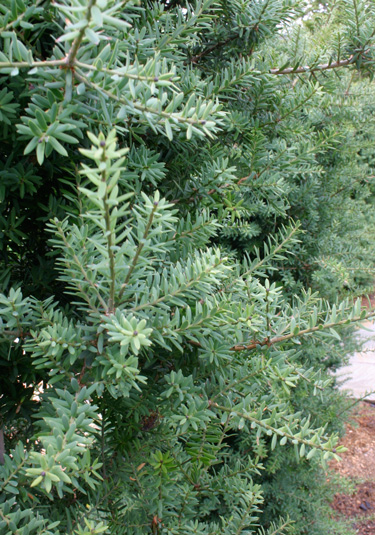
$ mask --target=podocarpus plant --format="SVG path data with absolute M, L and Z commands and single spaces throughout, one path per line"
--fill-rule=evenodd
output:
M 327 294 L 327 273 L 333 275 L 338 292 L 348 290 L 341 270 L 352 267 L 364 276 L 363 255 L 368 244 L 355 236 L 345 245 L 332 217 L 325 226 L 324 217 L 341 198 L 341 220 L 360 228 L 370 195 L 362 187 L 354 221 L 351 181 L 339 172 L 345 157 L 327 118 L 334 107 L 338 122 L 340 115 L 330 77 L 320 73 L 371 61 L 373 10 L 366 4 L 345 2 L 348 25 L 335 32 L 329 49 L 335 56 L 312 57 L 293 21 L 299 16 L 300 2 L 204 3 L 182 6 L 177 2 L 146 4 L 78 0 L 53 4 L 12 2 L 3 17 L 0 61 L 3 150 L 9 158 L 2 168 L 3 259 L 1 308 L 2 364 L 9 373 L 0 399 L 6 442 L 0 510 L 0 533 L 171 533 L 175 534 L 292 533 L 299 512 L 281 520 L 279 504 L 263 504 L 263 486 L 272 497 L 272 475 L 295 455 L 305 484 L 307 467 L 312 460 L 324 462 L 340 453 L 336 436 L 327 431 L 328 415 L 319 412 L 316 398 L 309 411 L 303 398 L 316 396 L 323 403 L 336 399 L 320 361 L 323 343 L 330 358 L 337 347 L 337 328 L 365 317 L 359 303 L 329 304 L 304 286 L 312 283 Z M 338 251 L 332 249 L 326 235 L 340 236 Z M 357 161 L 360 180 L 372 164 Z M 342 253 L 339 264 L 327 263 L 327 254 Z M 337 180 L 325 181 L 323 171 L 333 167 Z M 260 529 L 258 518 L 268 505 L 268 515 Z M 356 27 L 351 24 L 353 8 L 360 15 Z M 311 224 L 315 235 L 301 234 L 301 224 L 306 232 Z M 360 97 L 351 104 L 360 115 Z M 344 72 L 337 88 L 349 82 Z M 349 146 L 349 120 L 345 137 Z

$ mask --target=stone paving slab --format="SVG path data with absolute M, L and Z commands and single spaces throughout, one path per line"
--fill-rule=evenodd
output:
M 341 382 L 339 389 L 349 391 L 350 395 L 355 398 L 361 398 L 368 392 L 375 390 L 375 322 L 367 322 L 357 331 L 357 335 L 361 340 L 366 340 L 362 347 L 362 351 L 358 352 L 351 356 L 348 365 L 339 369 L 335 375 Z M 375 400 L 375 393 L 365 398 L 368 400 Z

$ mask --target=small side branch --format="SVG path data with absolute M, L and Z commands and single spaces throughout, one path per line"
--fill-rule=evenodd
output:
M 155 202 L 152 210 L 146 227 L 144 232 L 143 237 L 140 241 L 128 272 L 124 282 L 119 293 L 118 298 L 118 302 L 120 302 L 124 292 L 128 284 L 132 274 L 136 266 L 139 257 L 145 244 L 145 240 L 146 240 L 154 218 L 155 213 L 157 209 L 158 204 Z

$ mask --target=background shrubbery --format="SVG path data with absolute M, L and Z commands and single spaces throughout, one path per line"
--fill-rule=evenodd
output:
M 35 534 L 252 534 L 338 534 L 341 528 L 327 517 L 326 502 L 333 489 L 326 481 L 322 467 L 340 452 L 336 437 L 342 430 L 346 400 L 335 390 L 329 371 L 341 365 L 353 343 L 349 324 L 367 316 L 351 299 L 370 290 L 373 284 L 374 240 L 373 98 L 372 79 L 375 9 L 372 3 L 353 0 L 326 3 L 280 0 L 207 2 L 74 0 L 57 2 L 12 0 L 0 7 L 0 152 L 0 263 L 1 395 L 0 470 L 3 480 L 0 498 L 0 533 Z

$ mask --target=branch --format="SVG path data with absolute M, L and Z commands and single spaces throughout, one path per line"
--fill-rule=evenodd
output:
M 75 72 L 75 78 L 89 87 L 106 95 L 111 99 L 122 104 L 126 106 L 133 106 L 133 108 L 143 113 L 147 113 L 158 116 L 162 118 L 169 119 L 182 123 L 185 123 L 193 125 L 204 125 L 206 121 L 202 120 L 197 120 L 182 116 L 177 114 L 160 111 L 150 107 L 144 106 L 135 102 L 129 102 L 126 98 L 119 97 L 110 91 L 103 88 L 99 85 L 91 81 L 82 75 Z
M 261 124 L 262 128 L 269 125 L 274 125 L 275 123 L 279 123 L 292 114 L 300 108 L 314 96 L 317 92 L 319 88 L 315 87 L 313 91 L 301 102 L 293 108 L 291 109 L 282 116 L 273 121 L 269 121 L 265 123 Z
M 254 417 L 235 410 L 231 408 L 220 405 L 216 403 L 212 403 L 211 406 L 217 408 L 217 409 L 237 416 L 256 424 L 264 429 L 269 430 L 280 437 L 285 437 L 292 441 L 297 441 L 302 444 L 304 444 L 312 448 L 319 449 L 323 451 L 327 451 L 335 453 L 332 449 L 328 447 L 324 444 L 320 444 L 315 442 L 311 440 L 304 439 L 296 435 L 276 429 L 276 428 Z
M 238 31 L 236 34 L 230 37 L 223 41 L 218 42 L 204 50 L 200 53 L 190 59 L 190 62 L 195 64 L 199 62 L 201 58 L 207 55 L 213 51 L 224 46 L 229 43 L 240 37 L 240 33 Z M 262 18 L 269 4 L 269 0 L 267 0 L 264 4 L 258 19 L 251 29 L 251 31 L 258 32 L 259 26 L 262 20 Z M 251 51 L 252 53 L 252 48 Z
M 204 197 L 206 195 L 211 195 L 215 193 L 216 191 L 218 194 L 218 190 L 229 188 L 230 186 L 235 187 L 235 186 L 239 186 L 244 182 L 250 178 L 252 177 L 252 172 L 251 174 L 241 178 L 235 183 L 231 184 L 232 183 L 226 183 L 222 185 L 221 185 L 216 189 L 217 188 L 210 189 L 210 190 L 206 192 L 202 192 L 199 196 L 194 197 L 194 196 L 189 197 L 187 200 L 181 199 L 174 199 L 170 201 L 171 203 L 176 204 L 183 201 L 184 202 L 194 202 L 200 198 Z M 194 188 L 193 191 L 198 191 L 197 188 Z M 258 176 L 254 176 L 254 178 L 258 178 Z
M 146 240 L 154 218 L 154 215 L 157 209 L 158 204 L 157 201 L 154 205 L 152 210 L 142 238 L 140 241 L 128 272 L 124 282 L 119 293 L 118 298 L 118 302 L 120 302 L 124 292 L 134 270 L 140 254 L 145 244 L 145 240 Z
M 61 226 L 57 226 L 57 230 L 65 246 L 69 251 L 72 255 L 72 257 L 79 269 L 85 280 L 93 291 L 101 304 L 104 310 L 107 310 L 107 305 L 97 288 L 93 281 L 91 281 L 88 275 L 75 252 L 73 248 L 69 243 L 67 239 Z M 68 264 L 66 265 L 71 265 L 67 260 Z
M 233 36 L 230 37 L 223 41 L 217 43 L 211 46 L 204 50 L 200 53 L 192 57 L 191 56 L 190 62 L 194 64 L 197 64 L 200 60 L 203 57 L 207 55 L 213 51 L 224 46 L 230 42 L 238 38 L 239 34 L 238 33 Z
M 250 378 L 260 374 L 261 373 L 267 369 L 268 363 L 264 363 L 260 368 L 246 375 L 240 379 L 234 381 L 230 383 L 213 397 L 210 401 L 213 401 L 224 394 L 228 391 L 231 391 L 234 387 L 239 385 L 240 383 L 247 382 Z
M 4 427 L 0 428 L 0 465 L 3 465 L 5 462 L 4 456 L 5 452 L 4 435 Z
M 307 66 L 292 67 L 286 68 L 281 70 L 277 68 L 270 69 L 270 74 L 279 75 L 283 75 L 304 73 L 327 70 L 341 67 L 353 64 L 358 56 L 351 55 L 348 59 L 323 64 L 319 64 L 311 67 L 306 65 Z
M 12 480 L 12 479 L 21 469 L 25 463 L 27 459 L 27 455 L 25 451 L 25 456 L 22 460 L 16 467 L 1 484 L 1 491 L 3 492 L 8 483 Z M 1 512 L 1 508 L 0 510 Z
M 10 61 L 4 62 L 0 62 L 0 68 L 22 68 L 45 67 L 64 66 L 74 67 L 75 65 L 89 70 L 93 70 L 99 72 L 103 71 L 109 74 L 114 74 L 121 75 L 128 78 L 144 80 L 148 82 L 150 78 L 113 71 L 110 69 L 99 69 L 92 65 L 80 62 L 79 62 L 74 58 L 79 49 L 73 48 L 75 41 L 67 57 L 61 60 L 48 60 L 35 62 L 20 61 L 16 62 Z M 278 68 L 269 69 L 268 73 L 276 75 L 298 74 L 332 69 L 353 64 L 357 56 L 351 55 L 349 59 L 323 64 L 319 64 L 314 67 L 307 66 L 293 67 L 286 68 L 281 70 Z M 106 92 L 107 91 L 95 84 L 90 82 L 86 79 L 82 79 L 81 81 L 91 84 L 93 88 Z M 253 71 L 259 74 L 267 74 L 256 71 Z M 116 96 L 110 93 L 111 98 Z
M 351 319 L 349 318 L 333 323 L 321 324 L 312 328 L 301 330 L 296 334 L 292 333 L 285 335 L 272 338 L 266 338 L 260 341 L 253 341 L 249 344 L 241 344 L 235 345 L 230 348 L 230 351 L 237 352 L 246 350 L 250 350 L 266 346 L 270 347 L 274 345 L 288 340 L 320 331 L 351 323 L 363 321 L 367 319 L 374 318 L 375 314 L 375 310 L 374 310 L 362 317 L 360 316 Z M 188 340 L 188 343 L 196 347 L 202 348 L 202 343 L 192 340 Z
M 249 350 L 254 349 L 258 347 L 268 346 L 269 347 L 277 343 L 283 342 L 297 337 L 306 335 L 324 329 L 324 330 L 347 324 L 349 319 L 345 319 L 338 322 L 325 324 L 321 324 L 312 328 L 305 329 L 298 332 L 298 334 L 291 333 L 289 334 L 269 339 L 267 338 L 261 341 L 256 341 L 248 345 L 236 345 L 229 350 L 234 351 L 238 351 Z M 349 320 L 351 324 L 352 323 L 366 320 L 375 316 L 375 309 L 371 313 L 367 314 L 363 317 L 360 316 Z
M 98 67 L 94 65 L 75 60 L 74 65 L 83 69 L 88 69 L 86 70 L 97 72 L 102 72 L 114 76 L 123 77 L 129 79 L 143 81 L 151 83 L 157 83 L 159 80 L 157 76 L 146 76 L 124 72 L 120 70 L 110 69 L 103 67 Z M 171 78 L 175 75 L 170 71 L 170 77 L 168 81 L 172 82 Z
M 110 290 L 107 313 L 113 313 L 114 308 L 115 288 L 116 273 L 115 266 L 115 261 L 113 247 L 113 232 L 111 226 L 111 220 L 110 207 L 108 201 L 109 200 L 107 184 L 105 194 L 103 205 L 104 203 L 104 216 L 106 229 L 107 245 L 108 255 L 109 259 L 110 275 L 111 280 L 110 283 Z M 106 173 L 107 172 L 103 171 L 101 177 L 102 182 L 106 183 Z M 106 158 L 105 150 L 103 150 L 102 162 L 105 164 Z
M 349 184 L 344 186 L 329 196 L 332 198 L 340 193 L 345 190 L 352 187 L 355 184 L 363 180 L 366 181 L 368 181 L 368 179 L 372 179 L 375 178 L 375 175 L 372 175 L 367 177 L 361 177 L 356 179 L 352 182 Z
M 5 27 L 1 28 L 0 29 L 0 34 L 5 31 L 7 31 L 12 28 L 20 22 L 21 22 L 28 12 L 29 10 L 25 8 L 25 11 L 20 14 L 17 18 L 9 22 Z M 35 3 L 34 7 L 36 8 L 45 0 L 37 0 Z
M 145 76 L 122 71 L 114 69 L 109 69 L 104 67 L 100 67 L 87 63 L 81 62 L 76 59 L 69 61 L 68 56 L 63 59 L 57 60 L 31 61 L 32 62 L 22 61 L 4 61 L 0 62 L 0 69 L 5 68 L 40 68 L 57 67 L 68 68 L 77 67 L 91 71 L 108 74 L 111 76 L 115 76 L 152 83 L 156 83 L 159 81 L 158 77 L 152 76 Z M 169 80 L 172 84 L 174 74 L 171 71 Z M 166 72 L 163 76 L 167 74 Z
M 285 358 L 285 362 L 290 366 L 297 375 L 307 382 L 314 385 L 314 387 L 322 391 L 326 390 L 325 389 L 317 384 L 317 382 L 311 380 L 305 375 L 287 358 Z
M 80 30 L 78 36 L 74 40 L 72 46 L 69 51 L 67 58 L 67 64 L 71 69 L 74 65 L 75 61 L 78 51 L 83 39 L 86 29 L 89 27 L 91 19 L 91 11 L 97 0 L 90 0 L 87 7 L 86 18 L 86 23 Z
M 289 234 L 279 243 L 275 249 L 271 249 L 268 255 L 267 255 L 262 259 L 254 266 L 251 266 L 247 271 L 242 274 L 242 278 L 258 269 L 266 262 L 271 258 L 275 256 L 280 250 L 282 250 L 285 244 L 288 243 L 295 233 L 300 230 L 300 224 L 301 223 L 297 222 L 296 226 L 292 228 Z
M 371 395 L 375 394 L 375 390 L 370 390 L 372 391 L 367 392 L 361 397 L 357 399 L 356 399 L 347 407 L 337 413 L 336 412 L 336 417 L 338 417 L 345 412 L 346 412 L 352 408 L 354 406 L 364 400 Z M 373 401 L 371 400 L 367 400 L 367 402 L 373 403 Z
M 179 286 L 177 290 L 173 292 L 168 291 L 166 294 L 151 302 L 142 303 L 130 309 L 132 312 L 136 312 L 145 308 L 150 308 L 154 307 L 167 299 L 173 298 L 185 292 L 192 286 L 196 285 L 201 279 L 205 275 L 211 272 L 211 270 L 215 269 L 223 263 L 225 259 L 221 259 L 221 260 L 209 267 L 205 270 L 200 273 L 197 277 L 192 279 L 187 282 L 183 286 Z M 121 291 L 123 292 L 123 288 Z
M 66 57 L 65 59 L 59 60 L 32 61 L 32 62 L 23 61 L 15 62 L 14 61 L 0 62 L 0 69 L 7 68 L 23 68 L 56 67 L 62 66 L 67 64 Z

